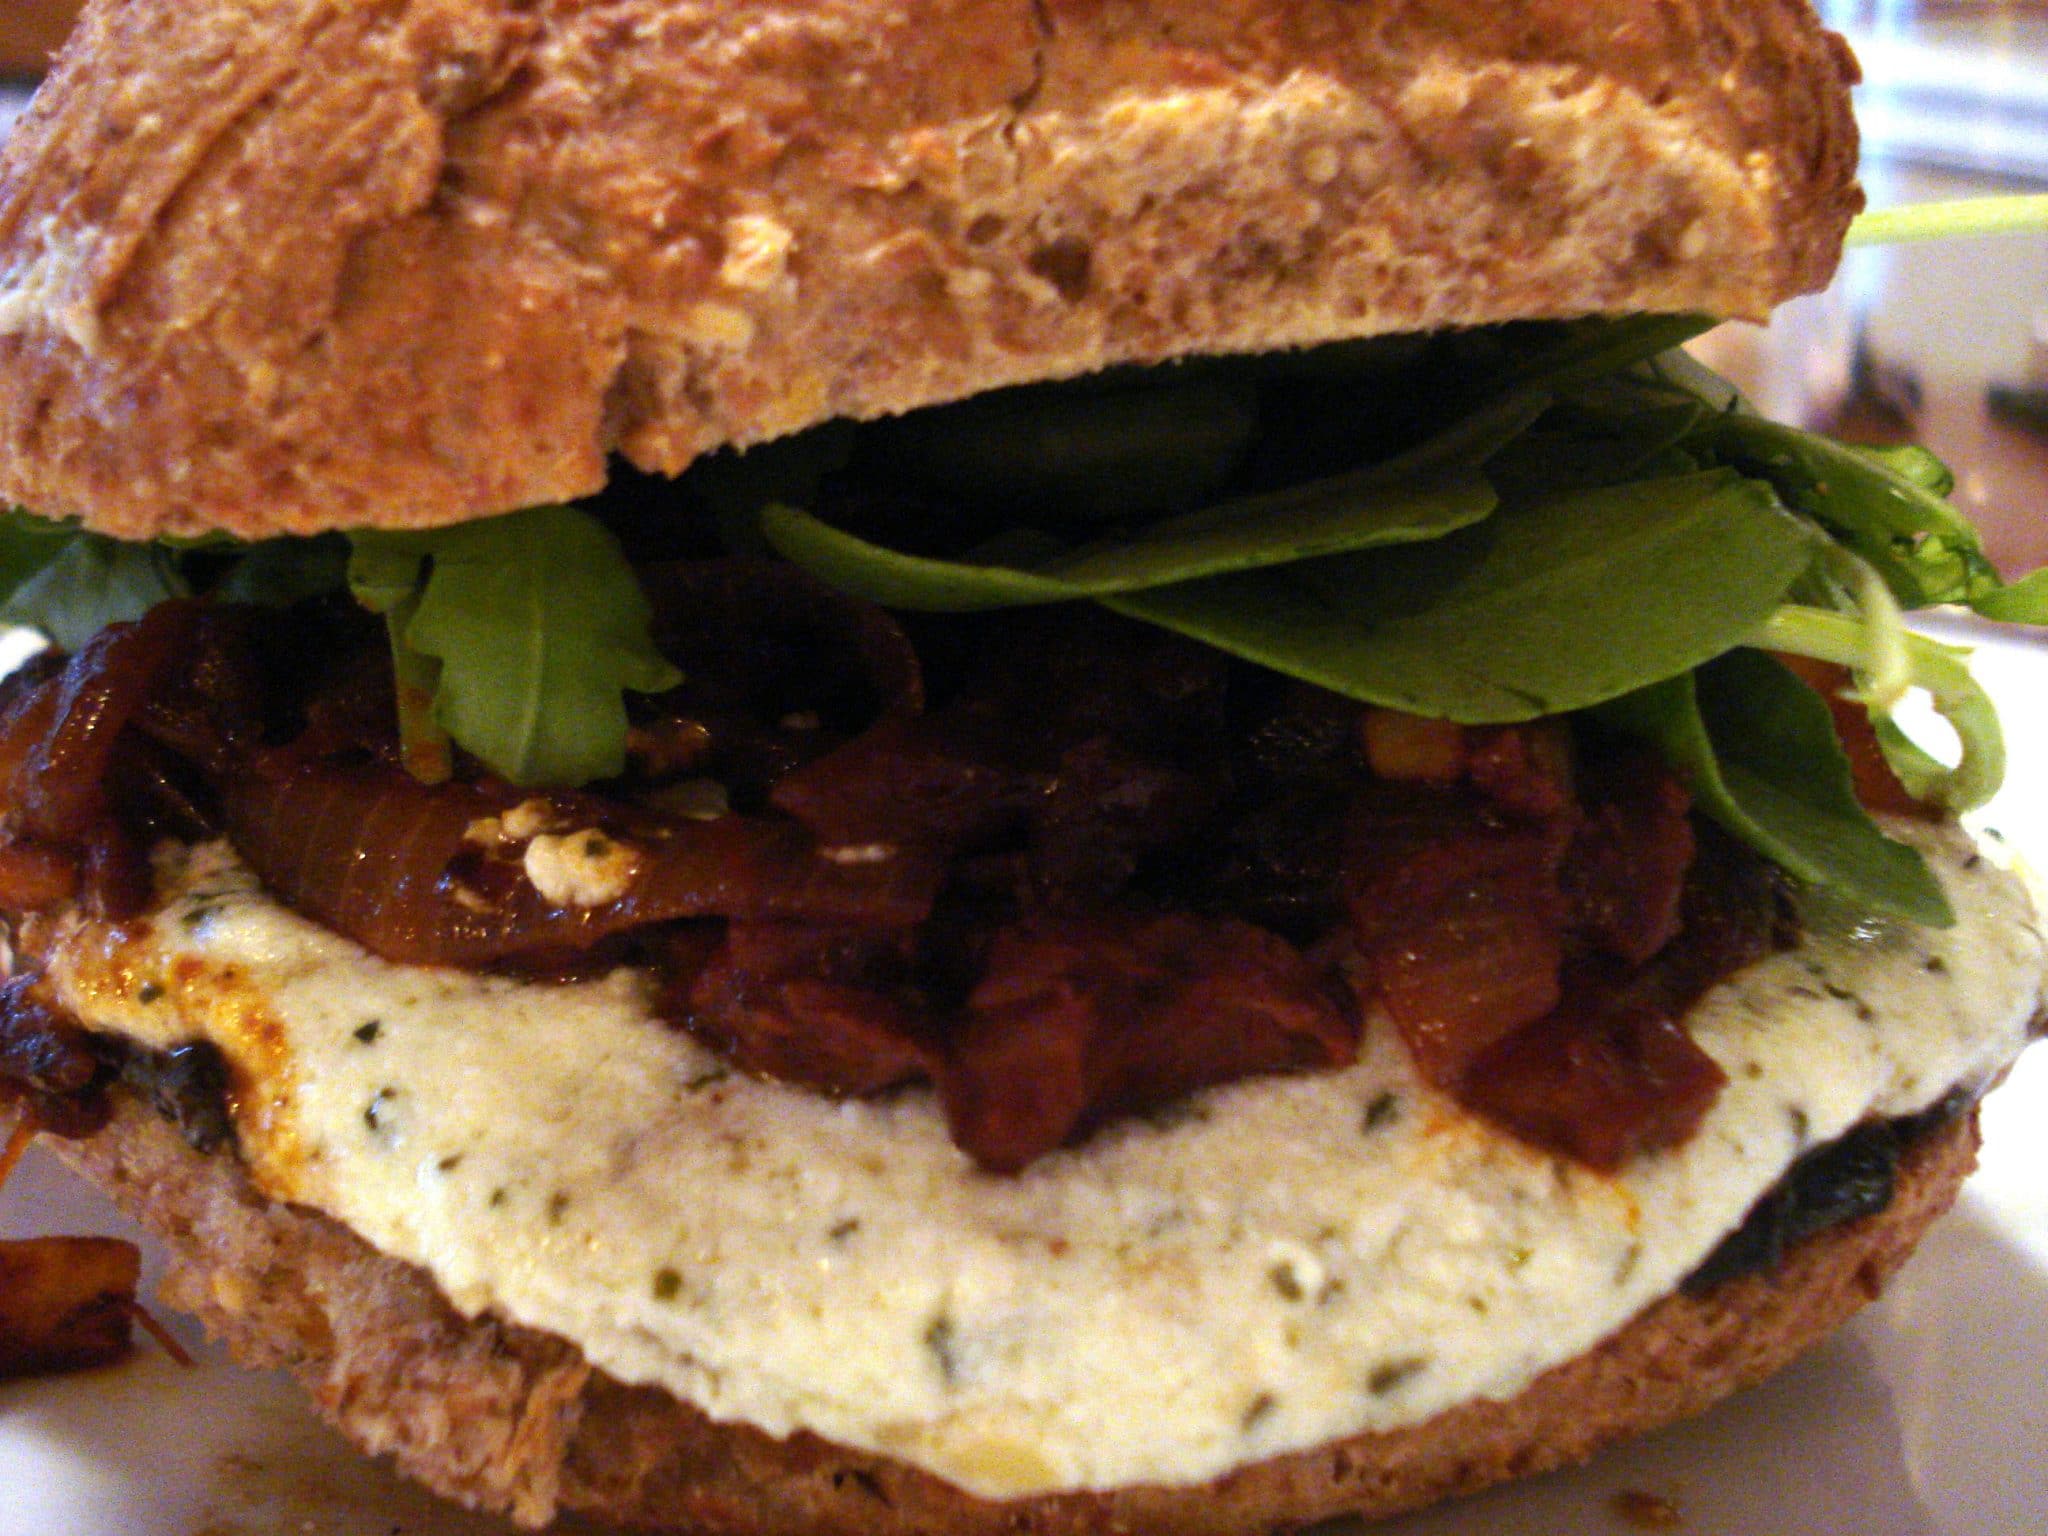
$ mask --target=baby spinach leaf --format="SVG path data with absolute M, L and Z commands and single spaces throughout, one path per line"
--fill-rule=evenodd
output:
M 884 548 L 834 527 L 800 508 L 774 503 L 755 513 L 758 530 L 769 547 L 834 587 L 888 607 L 918 611 L 963 612 L 1066 601 L 1088 595 L 1053 579 L 995 561 L 981 564 L 910 555 Z
M 432 691 L 435 718 L 452 739 L 508 780 L 520 785 L 577 784 L 616 775 L 625 766 L 625 692 L 658 692 L 677 685 L 681 676 L 652 645 L 648 604 L 614 539 L 594 519 L 571 508 L 546 507 L 429 533 L 355 535 L 350 584 L 361 602 L 388 617 L 403 697 L 407 680 Z
M 1661 401 L 1598 413 L 1581 409 L 1578 402 L 1565 403 L 1491 462 L 1488 473 L 1507 499 L 1523 500 L 1571 490 L 1590 490 L 1638 479 L 1659 479 L 1702 467 L 1682 446 L 1698 427 L 1702 409 L 1695 401 Z
M 1115 597 L 1108 605 L 1356 699 L 1464 723 L 1502 723 L 1583 708 L 1688 670 L 1734 646 L 1770 613 L 1815 558 L 1818 537 L 1761 483 L 1722 469 L 1503 507 L 1491 520 L 1429 543 L 1313 561 Z
M 1441 471 L 1478 468 L 1488 465 L 1520 439 L 1553 407 L 1554 397 L 1545 389 L 1529 386 L 1499 395 L 1388 459 L 1355 472 L 1356 478 L 1365 485 L 1390 485 L 1427 480 Z M 1276 494 L 1316 494 L 1313 484 Z
M 1886 836 L 1859 803 L 1825 702 L 1779 662 L 1760 652 L 1740 648 L 1688 675 L 1672 678 L 1614 701 L 1596 711 L 1603 723 L 1650 741 L 1689 785 L 1701 810 L 1798 879 L 1830 890 L 1868 910 L 1931 926 L 1951 926 L 1955 916 L 1940 886 L 1917 851 Z
M 862 429 L 862 457 L 879 472 L 943 500 L 1024 520 L 1094 523 L 1160 516 L 1199 504 L 1214 494 L 1243 456 L 1258 426 L 1256 398 L 1244 384 L 1216 373 L 1153 370 L 1134 385 L 1111 377 L 1008 389 L 874 423 Z
M 1498 376 L 1497 387 L 1508 392 L 1532 388 L 1560 393 L 1669 353 L 1720 323 L 1714 317 L 1694 314 L 1636 316 L 1619 319 L 1590 319 L 1544 329 L 1544 341 L 1515 360 Z
M 1496 398 L 1386 462 L 1211 506 L 1070 549 L 1049 536 L 1016 529 L 983 545 L 970 559 L 945 560 L 899 553 L 845 532 L 796 507 L 769 504 L 755 515 L 760 541 L 839 588 L 889 606 L 928 611 L 967 611 L 1104 597 L 1347 551 L 1433 539 L 1488 516 L 1498 500 L 1478 468 L 1525 432 L 1549 407 L 1549 397 L 1535 390 Z
M 75 525 L 55 522 L 12 508 L 0 512 L 0 599 L 6 598 L 56 558 L 71 540 L 86 536 Z
M 1033 543 L 1027 565 L 938 560 L 893 552 L 838 530 L 798 508 L 771 505 L 760 513 L 762 531 L 773 548 L 833 585 L 885 605 L 915 610 L 963 611 L 1104 597 L 1345 551 L 1436 538 L 1488 516 L 1497 502 L 1490 487 L 1475 468 L 1440 469 L 1424 480 L 1385 482 L 1369 470 L 1205 509 L 1071 551 Z M 1008 540 L 989 553 L 1017 558 L 1024 545 Z
M 373 613 L 387 616 L 416 595 L 426 573 L 426 568 L 435 535 L 431 533 L 397 533 L 363 530 L 350 535 L 350 556 L 347 569 L 348 587 L 357 602 Z

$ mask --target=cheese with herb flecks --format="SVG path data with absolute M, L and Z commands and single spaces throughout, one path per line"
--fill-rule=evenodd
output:
M 387 1253 L 429 1269 L 456 1305 L 569 1337 L 602 1369 L 780 1435 L 797 1429 L 903 1459 L 986 1496 L 1213 1478 L 1240 1464 L 1358 1432 L 1406 1425 L 1476 1396 L 1508 1397 L 1672 1290 L 1801 1152 L 1873 1115 L 1904 1115 L 1995 1077 L 2019 1050 L 2041 1001 L 2042 941 L 2018 884 L 1953 834 L 1918 831 L 1962 919 L 1945 933 L 1820 912 L 1804 946 L 1755 966 L 1708 996 L 1691 1025 L 1730 1081 L 1696 1138 L 1608 1180 L 1533 1152 L 1458 1113 L 1419 1085 L 1391 1029 L 1370 1027 L 1359 1064 L 1342 1072 L 1239 1083 L 1110 1130 L 1011 1179 L 979 1173 L 953 1145 L 928 1093 L 843 1103 L 739 1076 L 653 1015 L 641 976 L 551 986 L 384 963 L 287 912 L 219 845 L 163 856 L 164 907 L 127 932 L 79 924 L 57 940 L 51 969 L 76 1013 L 159 1047 L 209 1037 L 238 1069 L 237 1125 L 251 1173 L 269 1194 L 326 1210 Z

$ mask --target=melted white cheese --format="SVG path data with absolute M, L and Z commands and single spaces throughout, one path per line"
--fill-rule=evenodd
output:
M 650 1014 L 640 977 L 546 986 L 385 964 L 283 910 L 218 846 L 167 859 L 168 906 L 140 933 L 77 928 L 59 943 L 54 971 L 78 1014 L 161 1046 L 207 1034 L 254 1085 L 235 1105 L 246 1158 L 267 1192 L 328 1211 L 386 1252 L 430 1269 L 456 1305 L 564 1335 L 619 1379 L 659 1384 L 714 1415 L 892 1454 L 986 1496 L 1211 1478 L 1245 1462 L 1362 1431 L 1407 1425 L 1474 1396 L 1508 1397 L 1672 1290 L 1807 1146 L 1992 1080 L 2016 1054 L 2041 1003 L 2042 942 L 2018 885 L 1951 836 L 1920 832 L 1962 918 L 1944 934 L 1840 920 L 1711 994 L 1691 1024 L 1730 1082 L 1696 1139 L 1608 1181 L 1530 1151 L 1460 1115 L 1419 1086 L 1390 1028 L 1370 1027 L 1362 1061 L 1346 1072 L 1244 1083 L 1201 1096 L 1160 1122 L 1128 1122 L 1013 1179 L 978 1174 L 952 1144 L 928 1094 L 844 1104 L 740 1077 Z

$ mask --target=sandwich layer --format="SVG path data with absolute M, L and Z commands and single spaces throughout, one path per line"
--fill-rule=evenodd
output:
M 324 0 L 99 0 L 0 158 L 0 499 L 123 536 L 441 524 L 596 492 L 613 448 L 647 468 L 675 473 L 706 450 L 1118 364 L 1514 319 L 1682 309 L 1750 317 L 1825 281 L 1855 210 L 1852 60 L 1803 0 L 1617 0 L 1592 15 L 1574 0 L 1449 8 L 1422 0 L 856 0 L 738 6 L 699 0 L 401 0 L 372 6 Z
M 570 1344 L 490 1319 L 459 1317 L 423 1272 L 378 1254 L 330 1218 L 263 1199 L 231 1156 L 197 1154 L 162 1121 L 124 1097 L 110 1126 L 83 1143 L 61 1143 L 71 1159 L 167 1241 L 173 1259 L 164 1298 L 197 1314 L 249 1364 L 293 1368 L 327 1416 L 367 1450 L 393 1454 L 405 1471 L 450 1497 L 540 1526 L 559 1512 L 580 1511 L 623 1525 L 713 1536 L 1128 1536 L 1135 1532 L 1230 1536 L 1351 1511 L 1372 1518 L 1583 1459 L 1599 1447 L 1686 1415 L 1775 1372 L 1871 1299 L 1955 1196 L 1975 1157 L 1975 1115 L 1964 1114 L 1909 1147 L 1886 1210 L 1804 1239 L 1773 1269 L 1658 1302 L 1589 1352 L 1550 1370 L 1508 1402 L 1473 1401 L 1409 1429 L 1361 1435 L 1243 1468 L 1209 1484 L 987 1502 L 895 1460 L 867 1455 L 803 1434 L 777 1440 L 744 1425 L 719 1424 L 656 1389 L 626 1387 L 590 1366 Z
M 985 1498 L 1212 1480 L 1245 1465 L 1363 1433 L 1393 1432 L 1477 1399 L 1510 1399 L 1674 1290 L 1802 1152 L 1872 1118 L 1896 1118 L 1989 1083 L 2017 1053 L 2041 1007 L 2042 941 L 2019 883 L 1984 860 L 1959 832 L 1904 826 L 1942 876 L 1962 921 L 1941 933 L 1815 909 L 1804 941 L 1710 992 L 1688 1021 L 1730 1081 L 1695 1137 L 1607 1179 L 1538 1154 L 1453 1110 L 1420 1086 L 1393 1029 L 1371 1026 L 1355 1068 L 1244 1083 L 1198 1097 L 1167 1120 L 1125 1123 L 1012 1179 L 975 1173 L 925 1092 L 845 1104 L 739 1076 L 652 1016 L 636 975 L 558 987 L 386 964 L 282 909 L 217 845 L 165 856 L 156 915 L 122 930 L 73 920 L 33 939 L 62 1005 L 88 1024 L 160 1048 L 208 1038 L 228 1057 L 241 1155 L 260 1194 L 325 1212 L 395 1260 L 423 1268 L 459 1311 L 570 1339 L 596 1369 L 778 1437 L 800 1432 L 906 1463 Z

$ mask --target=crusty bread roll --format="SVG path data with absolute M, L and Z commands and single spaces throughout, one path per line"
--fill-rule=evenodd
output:
M 0 499 L 126 537 L 440 525 L 598 491 L 613 451 L 656 472 L 842 416 L 865 418 L 1108 366 L 1517 319 L 1688 310 L 1754 317 L 1826 280 L 1861 196 L 1854 183 L 1853 60 L 1800 0 L 1441 5 L 1430 0 L 624 0 L 602 5 L 500 0 L 98 0 L 0 161 Z M 1350 1511 L 1374 1516 L 1586 1456 L 1596 1446 L 1686 1414 L 1776 1369 L 1866 1301 L 1955 1194 L 1976 1146 L 1969 1118 L 1915 1144 L 1888 1211 L 1808 1240 L 1774 1271 L 1664 1302 L 1507 1402 L 1473 1401 L 1408 1429 L 1351 1437 L 1191 1485 L 983 1500 L 911 1465 L 800 1433 L 783 1440 L 596 1371 L 570 1341 L 454 1310 L 427 1274 L 383 1255 L 326 1215 L 265 1199 L 230 1153 L 200 1155 L 127 1100 L 74 1158 L 166 1238 L 177 1264 L 170 1292 L 252 1362 L 290 1364 L 347 1434 L 449 1496 L 539 1525 L 561 1510 L 693 1532 L 1032 1533 L 1254 1531 Z
M 795 0 L 747 5 L 688 0 L 538 7 L 513 0 L 411 0 L 369 7 L 318 0 L 101 0 L 0 159 L 0 498 L 123 536 L 438 524 L 594 492 L 614 448 L 646 468 L 674 473 L 706 450 L 1119 363 L 1530 317 L 1683 309 L 1753 317 L 1826 279 L 1855 210 L 1852 58 L 1800 0 L 1532 0 L 1511 6 L 1398 0 Z
M 109 1127 L 65 1153 L 167 1242 L 174 1265 L 164 1293 L 252 1365 L 291 1367 L 325 1415 L 353 1439 L 449 1497 L 538 1525 L 571 1510 L 623 1525 L 715 1536 L 768 1536 L 797 1529 L 821 1536 L 1101 1536 L 1117 1533 L 1233 1536 L 1349 1512 L 1375 1517 L 1584 1459 L 1600 1446 L 1693 1413 L 1779 1369 L 1871 1300 L 1957 1193 L 1979 1145 L 1974 1112 L 1918 1138 L 1905 1153 L 1888 1209 L 1804 1240 L 1775 1269 L 1658 1302 L 1597 1348 L 1551 1370 L 1509 1402 L 1477 1401 L 1405 1430 L 1359 1436 L 1248 1466 L 1211 1483 L 988 1502 L 909 1466 L 802 1434 L 780 1441 L 742 1425 L 717 1424 L 659 1390 L 628 1388 L 590 1367 L 568 1343 L 486 1318 L 463 1320 L 422 1272 L 384 1257 L 327 1217 L 263 1199 L 229 1154 L 198 1155 L 152 1113 L 124 1100 Z

